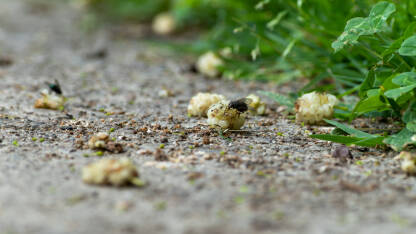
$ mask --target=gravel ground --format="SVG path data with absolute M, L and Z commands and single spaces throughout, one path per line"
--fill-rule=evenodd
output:
M 308 138 L 310 132 L 328 131 L 328 127 L 302 127 L 278 112 L 271 102 L 269 115 L 262 117 L 250 117 L 243 132 L 231 133 L 223 137 L 207 129 L 204 119 L 186 117 L 186 107 L 191 96 L 200 91 L 210 91 L 220 93 L 232 98 L 242 97 L 258 90 L 287 91 L 292 88 L 265 84 L 210 80 L 186 71 L 189 61 L 180 56 L 149 47 L 139 39 L 123 38 L 115 30 L 103 30 L 87 35 L 80 32 L 81 18 L 77 10 L 57 3 L 42 4 L 34 1 L 0 0 L 0 55 L 3 60 L 0 73 L 0 234 L 29 233 L 50 234 L 79 233 L 308 233 L 412 233 L 416 228 L 416 197 L 415 178 L 407 176 L 401 172 L 394 153 L 362 148 L 351 148 L 353 158 L 345 161 L 329 156 L 337 145 Z M 104 153 L 103 157 L 128 157 L 134 161 L 147 185 L 141 188 L 131 187 L 100 187 L 83 183 L 81 177 L 82 167 L 101 158 L 84 146 L 92 134 L 103 131 L 111 132 L 110 136 L 123 145 L 125 152 L 120 154 Z M 36 109 L 32 106 L 47 82 L 58 78 L 68 99 L 64 112 Z M 164 88 L 171 90 L 173 97 L 161 97 L 158 91 Z M 108 56 L 94 56 L 104 47 Z M 4 63 L 9 57 L 11 64 Z

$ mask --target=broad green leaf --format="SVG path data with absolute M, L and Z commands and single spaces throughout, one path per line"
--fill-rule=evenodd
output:
M 387 20 L 392 13 L 396 11 L 395 5 L 388 2 L 383 1 L 376 4 L 372 9 L 368 17 L 364 18 L 359 17 L 349 20 L 346 25 L 343 33 L 339 36 L 337 40 L 332 43 L 332 48 L 337 52 L 342 49 L 347 45 L 352 45 L 356 43 L 360 36 L 365 35 L 369 35 L 380 32 L 388 30 Z
M 370 29 L 369 21 L 365 18 L 358 17 L 350 20 L 347 23 L 343 33 L 339 36 L 337 40 L 332 43 L 332 48 L 337 52 L 342 49 L 343 49 L 345 45 L 352 44 L 356 43 L 358 39 L 360 36 L 366 34 L 364 33 Z
M 405 31 L 403 35 L 404 39 L 406 39 L 410 37 L 415 33 L 416 27 L 416 22 L 413 22 L 409 24 Z
M 295 108 L 294 107 L 295 100 L 292 99 L 288 97 L 275 93 L 264 91 L 258 91 L 259 94 L 266 96 L 270 98 L 278 103 L 282 105 L 284 105 L 290 108 L 291 109 Z
M 416 35 L 411 37 L 410 37 L 403 42 L 399 50 L 399 54 L 403 56 L 416 56 Z
M 396 11 L 396 8 L 394 4 L 387 2 L 380 2 L 377 4 L 372 8 L 368 18 L 370 19 L 370 25 L 371 23 L 372 30 L 378 31 L 382 31 L 386 27 L 386 22 L 389 16 Z
M 403 122 L 408 123 L 412 121 L 416 120 L 416 101 L 412 101 L 408 108 L 403 115 L 402 120 Z
M 412 22 L 407 28 L 403 36 L 396 40 L 390 45 L 388 49 L 387 49 L 382 53 L 383 59 L 384 61 L 384 57 L 385 57 L 395 52 L 400 49 L 401 46 L 404 41 L 405 40 L 413 35 L 416 29 L 416 22 Z
M 347 144 L 347 145 L 356 142 L 363 140 L 365 139 L 363 138 L 354 137 L 348 136 L 337 135 L 323 134 L 317 134 L 313 135 L 310 135 L 311 138 L 323 140 L 330 141 L 338 143 Z
M 400 151 L 409 144 L 416 143 L 416 141 L 413 141 L 412 138 L 415 134 L 406 128 L 405 128 L 397 134 L 387 137 L 383 142 L 388 145 L 394 150 L 396 151 Z
M 376 89 L 371 89 L 367 91 L 367 95 L 368 97 L 379 96 L 380 94 L 380 89 L 378 88 Z
M 411 131 L 414 132 L 416 132 L 416 120 L 413 120 L 411 121 L 406 124 L 406 128 Z
M 379 95 L 376 95 L 360 101 L 356 106 L 353 112 L 359 114 L 359 115 L 365 113 L 382 109 L 386 107 L 386 104 L 381 101 Z
M 416 88 L 416 84 L 412 84 L 414 85 L 411 85 L 394 89 L 386 91 L 384 94 L 386 97 L 396 99 L 405 94 L 411 91 L 415 88 Z
M 373 138 L 371 137 L 376 137 L 376 136 L 359 130 L 352 128 L 346 125 L 340 123 L 336 121 L 331 120 L 327 120 L 325 119 L 326 122 L 334 126 L 355 137 L 364 138 L 369 138 L 367 137 Z
M 404 72 L 406 73 L 402 73 L 394 77 L 392 81 L 393 83 L 402 86 L 406 86 L 416 84 L 416 73 L 414 72 Z

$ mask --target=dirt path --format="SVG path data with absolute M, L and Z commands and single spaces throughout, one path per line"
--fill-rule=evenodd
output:
M 231 98 L 240 97 L 261 89 L 272 89 L 266 85 L 213 81 L 183 71 L 187 64 L 180 58 L 149 48 L 139 40 L 117 39 L 110 33 L 103 32 L 90 36 L 79 33 L 79 17 L 74 10 L 60 5 L 45 5 L 19 0 L 0 0 L 0 55 L 12 57 L 13 65 L 0 67 L 0 234 L 29 233 L 47 234 L 82 233 L 321 233 L 412 233 L 416 228 L 416 197 L 415 178 L 407 177 L 398 168 L 398 162 L 393 159 L 394 154 L 356 148 L 352 152 L 354 160 L 344 163 L 328 156 L 335 145 L 307 138 L 308 132 L 315 131 L 297 125 L 273 111 L 266 117 L 251 117 L 245 129 L 251 132 L 230 135 L 231 141 L 205 130 L 205 119 L 189 119 L 186 115 L 187 103 L 192 95 L 199 91 L 211 91 L 221 93 Z M 111 137 L 124 144 L 126 152 L 121 154 L 106 154 L 102 157 L 129 157 L 135 162 L 148 186 L 141 188 L 120 188 L 89 186 L 83 183 L 80 176 L 83 166 L 98 159 L 90 150 L 77 147 L 79 141 L 86 141 L 93 134 L 100 131 L 109 131 L 112 127 Z M 34 109 L 33 104 L 45 82 L 59 79 L 64 91 L 71 98 L 66 106 L 67 115 L 62 112 Z M 164 143 L 163 152 L 172 158 L 171 162 L 156 162 L 152 153 Z M 86 54 L 103 47 L 109 51 L 106 58 L 88 58 Z M 157 91 L 165 86 L 175 93 L 173 97 L 161 98 Z

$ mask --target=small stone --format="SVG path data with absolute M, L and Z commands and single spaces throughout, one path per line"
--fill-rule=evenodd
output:
M 342 146 L 337 146 L 333 152 L 332 153 L 332 157 L 337 158 L 344 159 L 348 158 L 352 158 L 352 155 L 348 147 L 344 145 L 340 145 Z
M 157 161 L 169 161 L 169 158 L 162 149 L 158 148 L 160 149 L 157 149 L 154 153 L 154 159 Z

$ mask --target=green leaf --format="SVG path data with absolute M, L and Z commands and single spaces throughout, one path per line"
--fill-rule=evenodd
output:
M 416 84 L 416 73 L 414 72 L 407 72 L 399 74 L 392 79 L 392 82 L 395 84 L 402 86 L 406 86 Z
M 368 73 L 365 79 L 361 85 L 360 87 L 359 94 L 360 97 L 364 97 L 367 90 L 369 90 L 373 88 L 375 80 L 375 73 L 374 69 L 371 69 Z
M 403 122 L 408 123 L 414 120 L 416 120 L 416 101 L 412 101 L 408 108 L 403 115 L 402 120 Z
M 386 104 L 381 101 L 380 99 L 380 95 L 376 95 L 360 101 L 356 106 L 353 112 L 358 114 L 359 115 L 365 113 L 382 109 L 386 107 Z
M 353 44 L 357 42 L 357 41 L 360 36 L 365 34 L 364 32 L 368 30 L 369 28 L 368 20 L 365 18 L 358 17 L 350 20 L 347 23 L 343 33 L 339 36 L 337 40 L 332 43 L 332 48 L 337 52 L 342 49 L 343 49 L 345 45 L 349 44 Z
M 394 150 L 396 151 L 400 151 L 409 144 L 416 143 L 416 141 L 413 141 L 412 138 L 415 134 L 406 128 L 405 128 L 397 134 L 387 137 L 383 142 L 388 145 Z
M 367 138 L 362 138 L 350 136 L 335 135 L 325 134 L 316 134 L 314 135 L 310 135 L 311 138 L 329 141 L 348 145 L 354 144 L 359 146 L 370 147 L 383 144 L 384 137 L 379 136 L 375 137 Z
M 332 43 L 332 48 L 337 52 L 342 49 L 347 45 L 352 45 L 356 43 L 360 36 L 365 35 L 369 35 L 380 32 L 388 30 L 387 20 L 392 13 L 396 11 L 395 5 L 388 2 L 383 1 L 376 4 L 372 9 L 368 17 L 364 18 L 359 17 L 349 20 L 346 25 L 343 33 L 339 36 L 337 40 Z
M 259 94 L 266 96 L 275 101 L 281 105 L 284 105 L 290 108 L 291 109 L 295 108 L 294 107 L 295 100 L 292 99 L 283 95 L 282 95 L 275 93 L 264 91 L 258 91 Z
M 406 124 L 406 128 L 411 131 L 414 132 L 416 132 L 416 120 L 413 120 L 411 121 Z
M 390 98 L 387 98 L 387 100 L 389 103 L 391 107 L 392 108 L 395 115 L 400 118 L 401 116 L 401 108 L 396 101 Z
M 280 22 L 283 18 L 288 12 L 287 10 L 280 12 L 274 19 L 267 23 L 267 28 L 271 30 L 273 30 Z
M 389 16 L 396 11 L 396 8 L 394 4 L 387 2 L 380 2 L 374 6 L 371 11 L 368 18 L 369 18 L 370 23 L 373 30 L 377 31 L 381 31 L 386 27 L 386 22 Z
M 416 29 L 416 22 L 412 22 L 406 29 L 406 30 L 403 35 L 403 36 L 393 42 L 382 54 L 383 58 L 395 52 L 400 49 L 401 46 L 404 41 L 405 40 L 413 35 Z
M 356 137 L 348 136 L 336 135 L 324 134 L 313 134 L 315 135 L 310 135 L 311 138 L 323 140 L 330 141 L 338 143 L 347 144 L 351 144 L 358 141 L 364 140 L 365 139 Z
M 403 56 L 416 56 L 416 35 L 411 37 L 410 37 L 403 42 L 399 50 L 399 54 Z
M 372 147 L 378 145 L 383 145 L 383 140 L 386 138 L 382 136 L 376 136 L 378 137 L 373 137 L 364 139 L 353 143 L 354 144 L 359 146 Z
M 334 126 L 335 126 L 340 129 L 355 137 L 366 138 L 370 137 L 371 138 L 376 136 L 356 129 L 350 127 L 346 125 L 340 123 L 336 121 L 330 120 L 324 120 L 328 123 Z
M 394 89 L 386 91 L 384 94 L 386 97 L 395 99 L 395 100 L 401 96 L 411 91 L 415 88 L 416 88 L 416 84 L 412 84 L 414 85 L 411 85 Z

